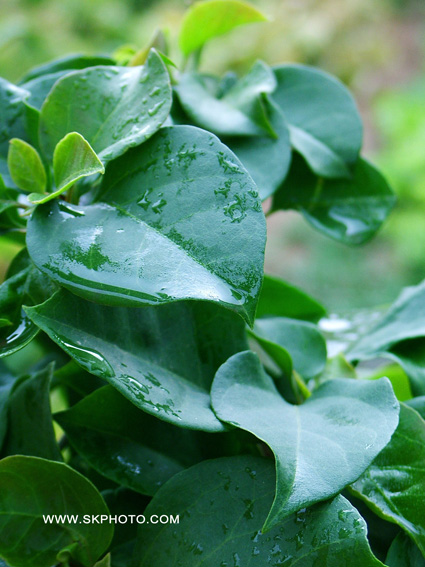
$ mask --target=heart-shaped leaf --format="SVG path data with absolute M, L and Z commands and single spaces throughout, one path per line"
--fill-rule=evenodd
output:
M 272 97 L 282 110 L 290 126 L 292 146 L 302 154 L 313 171 L 319 176 L 335 178 L 350 177 L 350 167 L 356 163 L 362 143 L 362 123 L 353 98 L 343 84 L 325 72 L 302 65 L 284 65 L 273 68 L 278 85 Z
M 230 311 L 209 303 L 189 302 L 178 302 L 159 307 L 131 308 L 112 308 L 85 301 L 65 291 L 61 291 L 44 304 L 26 310 L 32 320 L 41 328 L 79 364 L 90 372 L 107 380 L 134 404 L 148 413 L 179 426 L 208 431 L 222 431 L 226 428 L 214 415 L 210 407 L 210 386 L 216 370 L 230 355 L 247 348 L 243 320 Z
M 376 512 L 382 517 L 399 525 L 415 542 L 425 557 L 425 517 L 423 512 L 425 508 L 425 422 L 415 410 L 401 403 L 400 408 L 400 422 L 389 443 L 360 478 L 351 487 L 357 497 L 361 498 Z
M 40 120 L 40 141 L 43 149 L 48 157 L 52 157 L 56 144 L 70 132 L 79 132 L 88 142 L 104 163 L 109 161 L 124 153 L 128 148 L 141 144 L 158 130 L 169 114 L 171 103 L 171 90 L 168 73 L 159 55 L 152 50 L 146 64 L 142 67 L 126 67 L 99 66 L 73 72 L 65 76 L 56 83 L 42 106 Z
M 11 393 L 8 403 L 8 432 L 3 451 L 3 455 L 7 456 L 20 454 L 54 460 L 63 460 L 55 439 L 50 407 L 50 384 L 53 373 L 53 365 L 51 364 L 43 370 L 32 375 L 24 377 L 17 381 Z
M 313 227 L 334 239 L 347 244 L 360 244 L 370 239 L 377 232 L 395 204 L 396 198 L 386 181 L 378 171 L 365 160 L 359 159 L 354 168 L 352 179 L 326 179 L 316 177 L 301 156 L 295 153 L 292 162 L 289 173 L 280 189 L 274 194 L 272 210 L 287 209 L 294 209 L 300 211 L 306 219 Z
M 186 13 L 180 31 L 179 44 L 183 54 L 187 56 L 194 51 L 198 50 L 203 47 L 205 43 L 216 37 L 220 36 L 239 26 L 257 22 L 265 21 L 266 17 L 254 7 L 244 2 L 237 0 L 209 0 L 194 3 Z
M 199 299 L 218 302 L 239 313 L 252 324 L 262 280 L 265 240 L 265 221 L 254 183 L 232 153 L 212 135 L 193 127 L 179 126 L 163 129 L 151 140 L 139 148 L 132 150 L 110 165 L 104 179 L 98 204 L 82 207 L 56 202 L 37 207 L 28 224 L 27 244 L 29 252 L 36 265 L 52 278 L 81 296 L 107 304 L 120 305 L 154 304 L 184 299 Z
M 274 91 L 276 84 L 276 80 L 271 69 L 261 61 L 257 61 L 246 76 L 240 79 L 220 97 L 218 91 L 219 83 L 209 76 L 196 73 L 186 73 L 182 75 L 179 83 L 175 88 L 182 106 L 185 111 L 195 124 L 222 136 L 244 135 L 259 136 L 269 134 L 273 139 L 277 137 L 268 117 L 266 107 L 263 100 L 263 95 Z
M 39 204 L 44 203 L 60 195 L 71 187 L 76 182 L 85 177 L 99 173 L 103 174 L 105 169 L 99 158 L 86 140 L 78 132 L 73 132 L 66 135 L 57 145 L 54 151 L 53 160 L 53 169 L 55 185 L 55 191 L 47 195 L 33 194 L 29 196 L 29 200 L 35 204 Z
M 45 190 L 47 181 L 46 173 L 41 159 L 36 149 L 24 141 L 14 137 L 9 143 L 8 162 L 8 166 L 12 180 L 19 189 L 28 192 L 42 192 Z
M 249 456 L 243 456 L 206 461 L 176 475 L 160 489 L 145 511 L 146 516 L 166 514 L 179 517 L 179 523 L 173 525 L 147 524 L 140 527 L 134 557 L 134 564 L 138 567 L 150 567 L 157 564 L 163 567 L 206 567 L 283 565 L 291 567 L 301 564 L 305 567 L 383 567 L 382 563 L 373 556 L 366 537 L 366 523 L 354 507 L 341 496 L 289 516 L 265 535 L 261 529 L 274 497 L 275 477 L 272 461 Z
M 143 494 L 153 495 L 164 482 L 185 468 L 203 459 L 205 449 L 213 444 L 211 436 L 200 432 L 180 429 L 154 417 L 137 408 L 109 385 L 97 390 L 67 411 L 55 414 L 55 419 L 64 430 L 71 443 L 80 455 L 84 457 L 95 470 L 119 484 L 130 488 Z
M 113 525 L 108 522 L 83 523 L 83 515 L 95 516 L 108 515 L 108 510 L 103 499 L 95 487 L 84 477 L 65 464 L 34 457 L 12 456 L 0 461 L 0 549 L 0 555 L 11 565 L 22 567 L 50 567 L 57 562 L 57 555 L 60 554 L 65 563 L 71 556 L 79 566 L 92 567 L 101 554 L 107 549 L 113 534 Z M 44 521 L 43 516 L 59 515 L 76 516 L 76 521 L 63 517 L 63 521 Z
M 376 381 L 335 380 L 329 381 L 320 386 L 306 402 L 300 406 L 291 405 L 280 396 L 272 380 L 263 370 L 256 355 L 250 351 L 233 355 L 218 371 L 213 382 L 211 394 L 214 411 L 221 420 L 251 432 L 269 445 L 275 455 L 277 476 L 277 490 L 275 500 L 265 524 L 265 529 L 272 528 L 288 515 L 304 507 L 338 494 L 343 488 L 362 473 L 388 442 L 397 425 L 399 406 L 387 378 Z

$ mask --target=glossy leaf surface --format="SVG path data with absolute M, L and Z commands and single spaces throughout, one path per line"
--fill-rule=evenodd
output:
M 21 81 L 21 85 L 40 77 L 60 72 L 79 70 L 90 67 L 99 66 L 115 65 L 115 61 L 111 57 L 101 55 L 93 56 L 79 54 L 75 54 L 56 59 L 35 67 L 25 74 Z
M 86 301 L 62 290 L 42 305 L 26 310 L 32 320 L 84 368 L 90 372 L 107 380 L 139 408 L 164 420 L 183 427 L 212 431 L 221 431 L 225 428 L 214 415 L 210 407 L 210 384 L 217 369 L 231 355 L 246 348 L 246 342 L 243 321 L 231 312 L 207 303 L 181 302 L 159 307 L 148 307 L 141 309 L 106 307 Z
M 363 500 L 376 512 L 384 518 L 397 524 L 408 533 L 425 555 L 425 518 L 424 514 L 425 500 L 425 422 L 416 411 L 401 403 L 400 416 L 400 422 L 390 442 L 383 450 L 365 472 L 352 486 L 355 495 Z
M 347 500 L 341 496 L 290 516 L 266 534 L 262 533 L 261 529 L 274 496 L 275 477 L 272 460 L 244 456 L 207 461 L 177 475 L 161 488 L 147 508 L 145 514 L 180 514 L 180 524 L 172 526 L 150 524 L 141 527 L 134 557 L 137 567 L 150 567 L 157 564 L 163 567 L 193 567 L 242 566 L 255 565 L 262 567 L 275 565 L 296 566 L 302 560 L 303 567 L 360 567 L 378 567 L 383 565 L 372 554 L 366 538 L 366 525 L 363 519 Z
M 107 548 L 112 538 L 113 528 L 111 524 L 48 523 L 43 520 L 43 514 L 96 515 L 108 513 L 105 503 L 96 488 L 84 477 L 65 464 L 34 457 L 14 456 L 0 460 L 0 484 L 3 488 L 0 492 L 0 554 L 8 563 L 22 567 L 50 567 L 57 562 L 56 557 L 61 552 L 64 561 L 71 556 L 81 566 L 92 567 L 96 560 Z
M 113 387 L 107 386 L 96 391 L 68 410 L 54 415 L 55 419 L 65 431 L 75 449 L 101 474 L 120 484 L 143 494 L 153 495 L 161 485 L 178 472 L 203 459 L 203 449 L 212 444 L 212 439 L 199 432 L 177 428 L 142 411 L 122 396 Z
M 354 168 L 352 179 L 325 179 L 316 177 L 308 167 L 305 161 L 298 154 L 294 154 L 290 171 L 282 186 L 274 196 L 273 205 L 273 210 L 286 209 L 294 209 L 299 211 L 313 227 L 321 231 L 326 235 L 346 244 L 360 244 L 368 240 L 377 232 L 395 204 L 396 200 L 395 196 L 385 180 L 379 172 L 365 160 L 360 159 Z
M 99 203 L 85 207 L 56 203 L 37 208 L 28 224 L 27 246 L 34 263 L 52 278 L 83 297 L 108 304 L 129 305 L 170 302 L 179 299 L 200 299 L 218 302 L 240 313 L 250 324 L 253 319 L 262 279 L 265 241 L 265 221 L 254 183 L 231 152 L 212 135 L 191 127 L 163 128 L 153 139 L 111 164 L 104 179 Z
M 254 7 L 244 2 L 237 0 L 206 0 L 208 1 L 194 3 L 185 15 L 180 32 L 179 42 L 182 52 L 186 55 L 203 47 L 203 45 L 212 39 L 222 35 L 239 26 L 251 23 L 260 22 L 266 20 L 265 16 Z
M 2 361 L 0 364 L 0 450 L 1 450 L 6 433 L 7 429 L 8 413 L 9 395 L 16 378 L 12 375 Z
M 183 108 L 196 125 L 200 126 L 219 135 L 248 135 L 259 136 L 267 134 L 273 138 L 277 137 L 268 117 L 266 107 L 263 100 L 263 94 L 272 93 L 276 86 L 276 81 L 270 67 L 258 60 L 247 75 L 240 79 L 221 96 L 218 91 L 219 85 L 211 76 L 194 73 L 186 73 L 182 75 L 179 83 L 175 88 Z
M 303 155 L 311 168 L 317 175 L 330 178 L 350 177 L 350 167 L 354 165 L 358 157 L 362 141 L 362 123 L 353 98 L 345 86 L 333 77 L 322 71 L 301 65 L 285 65 L 275 67 L 274 71 L 277 81 L 277 88 L 271 97 L 281 109 L 290 125 L 291 141 L 294 148 Z
M 220 368 L 215 377 L 211 393 L 214 411 L 221 420 L 251 432 L 270 446 L 276 458 L 277 488 L 276 497 L 264 527 L 269 530 L 290 514 L 302 508 L 335 495 L 362 473 L 388 442 L 397 425 L 399 407 L 388 379 L 372 382 L 348 380 L 337 380 L 329 381 L 320 386 L 306 402 L 300 406 L 289 405 L 278 392 L 272 380 L 263 370 L 256 355 L 250 352 L 243 352 L 233 356 Z
M 62 458 L 56 442 L 52 421 L 50 406 L 50 385 L 53 373 L 53 366 L 49 365 L 45 369 L 17 381 L 10 395 L 8 406 L 8 432 L 3 450 L 3 455 L 25 455 L 60 461 Z
M 8 167 L 13 181 L 18 188 L 26 192 L 44 192 L 47 180 L 45 170 L 39 154 L 32 146 L 24 141 L 14 137 L 9 143 L 8 162 Z
M 133 67 L 129 68 L 108 66 L 93 67 L 68 74 L 57 82 L 42 107 L 40 121 L 40 141 L 47 156 L 52 157 L 55 146 L 69 132 L 78 131 L 89 143 L 104 163 L 119 156 L 129 148 L 140 144 L 157 131 L 168 116 L 171 103 L 171 92 L 168 74 L 160 56 L 152 51 L 144 67 Z

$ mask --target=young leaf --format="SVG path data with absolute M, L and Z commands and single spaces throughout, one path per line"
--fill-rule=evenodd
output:
M 73 132 L 66 135 L 57 145 L 54 151 L 53 160 L 53 168 L 56 190 L 48 195 L 30 195 L 29 200 L 36 204 L 44 203 L 58 196 L 67 190 L 75 183 L 82 178 L 98 173 L 104 174 L 105 169 L 99 158 L 86 140 L 78 132 Z
M 143 494 L 153 495 L 168 479 L 185 468 L 203 459 L 203 449 L 212 444 L 212 438 L 200 432 L 185 430 L 175 427 L 140 410 L 109 385 L 97 390 L 67 411 L 55 414 L 54 418 L 65 431 L 68 438 L 79 454 L 84 457 L 95 470 L 119 484 Z
M 168 73 L 159 55 L 152 50 L 144 67 L 126 67 L 101 66 L 73 72 L 58 80 L 42 106 L 40 121 L 40 141 L 46 156 L 52 157 L 56 145 L 68 133 L 74 131 L 81 133 L 104 163 L 116 158 L 131 147 L 141 144 L 159 129 L 169 113 L 171 102 L 171 90 Z
M 425 567 L 425 559 L 416 545 L 406 534 L 400 533 L 393 541 L 387 555 L 385 563 L 389 567 Z
M 186 56 L 195 51 L 200 49 L 210 40 L 227 33 L 237 27 L 246 24 L 265 21 L 267 18 L 254 7 L 244 2 L 237 0 L 206 0 L 208 1 L 195 2 L 186 13 L 182 23 L 179 39 L 179 44 L 182 51 Z
M 365 160 L 360 159 L 355 167 L 352 180 L 319 178 L 314 175 L 300 155 L 294 154 L 289 174 L 280 188 L 275 194 L 273 200 L 273 210 L 286 209 L 294 209 L 300 211 L 309 223 L 315 228 L 328 236 L 346 244 L 358 245 L 367 241 L 377 232 L 395 204 L 396 198 L 386 181 L 378 171 Z
M 147 524 L 140 527 L 134 557 L 134 565 L 138 567 L 150 567 L 157 564 L 163 567 L 196 567 L 284 565 L 288 567 L 300 565 L 300 559 L 304 567 L 383 567 L 382 563 L 373 556 L 366 537 L 366 523 L 354 507 L 342 496 L 291 515 L 265 535 L 261 530 L 274 496 L 275 478 L 272 461 L 266 459 L 244 456 L 206 461 L 178 474 L 160 489 L 145 511 L 145 516 L 168 514 L 180 516 L 180 522 L 174 525 Z
M 280 317 L 274 317 L 263 319 L 257 319 L 253 329 L 252 334 L 267 353 L 273 358 L 273 352 L 268 347 L 270 343 L 284 348 L 291 356 L 295 370 L 306 378 L 310 378 L 318 374 L 324 369 L 326 362 L 326 342 L 316 326 L 308 322 Z
M 282 317 L 286 317 L 316 322 L 326 314 L 326 309 L 314 299 L 296 287 L 274 276 L 265 274 L 256 313 L 258 318 L 271 316 Z
M 284 65 L 273 68 L 278 85 L 271 97 L 282 110 L 290 126 L 292 145 L 306 160 L 313 171 L 320 176 L 333 178 L 350 177 L 350 168 L 357 162 L 362 142 L 362 123 L 353 98 L 345 86 L 333 77 L 322 71 L 301 65 Z
M 423 512 L 425 505 L 425 422 L 416 411 L 401 402 L 400 407 L 400 422 L 388 445 L 384 448 L 371 465 L 357 481 L 351 487 L 355 495 L 363 500 L 379 515 L 385 519 L 398 524 L 415 542 L 425 556 L 425 517 Z
M 65 291 L 60 291 L 48 301 L 34 308 L 27 308 L 26 311 L 37 326 L 41 328 L 79 364 L 88 371 L 107 380 L 134 404 L 148 413 L 178 426 L 214 432 L 225 430 L 225 426 L 216 418 L 210 407 L 210 386 L 216 370 L 230 355 L 247 348 L 243 320 L 231 312 L 212 304 L 202 302 L 177 302 L 167 305 L 140 309 L 108 307 L 85 301 Z
M 70 554 L 77 564 L 86 567 L 91 567 L 108 547 L 113 535 L 113 525 L 108 522 L 83 524 L 83 515 L 108 515 L 108 510 L 99 492 L 88 480 L 65 464 L 34 457 L 20 456 L 12 456 L 0 461 L 0 548 L 0 554 L 8 563 L 22 567 L 50 567 L 57 562 L 57 556 L 61 555 L 64 561 Z M 43 521 L 43 515 L 66 515 L 79 515 L 80 521 L 75 522 L 51 523 Z
M 193 127 L 178 126 L 163 129 L 148 142 L 111 163 L 104 178 L 98 203 L 85 207 L 73 206 L 55 202 L 36 209 L 28 224 L 27 244 L 29 252 L 36 265 L 53 279 L 85 298 L 107 304 L 128 306 L 171 302 L 180 299 L 198 299 L 217 302 L 240 313 L 250 325 L 253 321 L 262 279 L 266 233 L 264 216 L 254 183 L 232 153 L 212 135 Z
M 277 490 L 276 497 L 265 524 L 265 530 L 275 527 L 283 518 L 304 507 L 336 495 L 348 484 L 362 473 L 388 442 L 398 423 L 399 406 L 387 378 L 372 382 L 348 380 L 337 380 L 329 381 L 320 386 L 306 402 L 300 406 L 289 405 L 277 391 L 272 380 L 263 370 L 256 355 L 250 351 L 233 355 L 218 371 L 213 382 L 211 393 L 213 409 L 221 420 L 251 432 L 270 446 L 275 455 L 277 476 Z
M 237 81 L 223 96 L 218 96 L 217 92 L 219 84 L 212 77 L 195 73 L 186 73 L 182 75 L 179 83 L 175 88 L 182 106 L 185 111 L 195 124 L 221 136 L 247 135 L 260 136 L 267 134 L 273 138 L 277 137 L 268 117 L 266 107 L 263 100 L 264 94 L 273 92 L 276 86 L 276 81 L 271 69 L 261 61 L 257 61 L 246 76 Z
M 26 192 L 44 192 L 47 181 L 46 173 L 41 159 L 36 149 L 24 141 L 14 137 L 9 143 L 8 162 L 8 166 L 12 180 L 18 188 Z
M 8 404 L 8 432 L 3 451 L 3 455 L 7 456 L 20 454 L 54 460 L 63 460 L 56 442 L 52 421 L 50 406 L 50 384 L 53 373 L 53 365 L 49 364 L 45 369 L 30 376 L 26 376 L 16 382 L 10 396 Z

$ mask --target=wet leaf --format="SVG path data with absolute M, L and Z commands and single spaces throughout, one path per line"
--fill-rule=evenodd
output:
M 423 513 L 425 506 L 425 422 L 415 410 L 401 403 L 400 408 L 400 422 L 389 443 L 382 451 L 367 470 L 351 487 L 355 495 L 365 501 L 373 511 L 385 519 L 398 524 L 413 540 L 425 555 L 425 517 Z
M 95 470 L 121 485 L 125 486 L 143 494 L 153 495 L 168 479 L 185 468 L 202 460 L 207 447 L 214 442 L 207 435 L 200 432 L 180 429 L 150 415 L 139 409 L 110 386 L 97 390 L 67 411 L 55 414 L 54 418 L 65 431 L 68 438 L 79 454 L 84 457 Z
M 52 157 L 56 144 L 70 132 L 79 132 L 88 142 L 104 163 L 116 158 L 131 147 L 141 144 L 158 130 L 168 115 L 171 104 L 171 90 L 168 73 L 159 55 L 152 51 L 144 67 L 122 67 L 104 66 L 92 67 L 66 75 L 57 82 L 45 101 L 41 110 L 40 125 L 40 142 L 46 155 Z
M 88 371 L 107 380 L 134 404 L 148 413 L 179 426 L 208 431 L 223 431 L 225 428 L 214 415 L 210 407 L 210 386 L 216 370 L 230 355 L 247 348 L 243 321 L 235 314 L 212 304 L 195 302 L 178 302 L 168 305 L 140 309 L 108 307 L 85 301 L 65 291 L 61 291 L 39 307 L 25 309 L 33 322 L 42 329 L 77 362 Z
M 400 533 L 393 541 L 386 557 L 386 564 L 389 567 L 425 567 L 425 559 L 418 548 L 406 534 Z
M 355 508 L 342 496 L 291 515 L 265 534 L 261 530 L 274 496 L 275 478 L 272 460 L 244 456 L 212 460 L 201 463 L 177 475 L 161 488 L 145 511 L 145 515 L 179 515 L 179 523 L 172 525 L 149 524 L 140 527 L 134 558 L 136 567 L 150 567 L 157 564 L 163 567 L 205 567 L 257 565 L 261 567 L 269 565 L 283 565 L 291 567 L 302 563 L 303 567 L 378 567 L 383 565 L 373 556 L 366 538 L 366 524 Z
M 256 355 L 250 352 L 243 352 L 233 356 L 218 370 L 213 383 L 211 394 L 214 411 L 222 421 L 251 432 L 270 446 L 276 458 L 277 484 L 276 497 L 265 524 L 267 530 L 277 525 L 283 518 L 304 507 L 336 495 L 363 472 L 388 442 L 397 425 L 399 407 L 388 379 L 370 382 L 349 380 L 335 380 L 326 382 L 316 390 L 310 398 L 299 407 L 286 402 L 278 392 L 272 380 L 263 370 Z
M 20 84 L 24 87 L 25 83 L 47 75 L 67 71 L 82 70 L 90 67 L 99 66 L 115 65 L 115 62 L 111 57 L 99 55 L 95 56 L 90 56 L 78 54 L 70 55 L 53 60 L 39 66 L 33 67 L 22 79 Z
M 87 567 L 92 567 L 99 556 L 107 549 L 113 534 L 113 525 L 108 523 L 48 523 L 43 520 L 43 515 L 79 515 L 81 519 L 86 514 L 93 515 L 108 514 L 107 508 L 97 489 L 84 477 L 65 464 L 34 457 L 14 456 L 0 460 L 0 484 L 3 488 L 0 492 L 0 554 L 8 563 L 22 567 L 50 567 L 57 562 L 56 557 L 60 554 L 64 561 L 71 556 L 78 564 Z
M 86 207 L 55 203 L 38 206 L 28 224 L 27 244 L 30 255 L 37 266 L 54 280 L 85 298 L 111 305 L 132 305 L 164 303 L 181 299 L 199 299 L 217 302 L 239 313 L 251 324 L 261 286 L 266 233 L 264 217 L 254 184 L 233 154 L 212 135 L 191 126 L 165 128 L 146 144 L 127 153 L 110 165 L 104 179 L 98 203 Z
M 379 172 L 365 160 L 360 159 L 354 168 L 352 180 L 317 178 L 308 167 L 300 155 L 294 154 L 290 171 L 283 184 L 274 196 L 273 203 L 273 210 L 286 209 L 294 209 L 299 211 L 312 226 L 326 235 L 346 244 L 358 245 L 367 241 L 376 233 L 389 214 L 396 202 L 395 196 L 385 180 Z

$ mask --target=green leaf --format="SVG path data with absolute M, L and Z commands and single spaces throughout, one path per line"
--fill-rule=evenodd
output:
M 32 375 L 24 377 L 16 382 L 10 396 L 8 404 L 8 431 L 2 455 L 25 455 L 54 460 L 62 460 L 60 452 L 56 442 L 52 421 L 50 406 L 50 384 L 53 373 L 53 365 L 51 364 L 44 369 Z
M 1 360 L 0 362 L 0 449 L 2 448 L 7 429 L 8 415 L 8 410 L 9 398 L 10 392 L 16 379 L 10 372 Z
M 310 378 L 320 373 L 325 367 L 327 355 L 326 348 L 326 342 L 316 326 L 309 322 L 281 317 L 273 317 L 265 319 L 257 319 L 254 326 L 252 334 L 266 352 L 273 358 L 273 352 L 267 347 L 271 343 L 281 347 L 288 351 L 292 359 L 295 370 L 306 378 Z
M 257 309 L 257 317 L 265 317 L 269 316 L 286 317 L 316 322 L 326 314 L 326 309 L 314 299 L 296 287 L 274 276 L 265 274 Z
M 292 146 L 302 154 L 313 171 L 319 176 L 335 178 L 350 177 L 350 168 L 357 162 L 362 142 L 362 123 L 353 98 L 345 86 L 333 77 L 322 71 L 301 65 L 285 65 L 275 67 L 274 71 L 277 81 L 277 87 L 272 97 L 283 112 L 290 126 Z
M 301 156 L 294 154 L 289 174 L 273 199 L 273 210 L 286 209 L 294 209 L 300 211 L 309 223 L 315 228 L 328 236 L 346 244 L 358 245 L 367 241 L 377 232 L 395 204 L 396 198 L 385 180 L 379 172 L 365 160 L 360 159 L 354 169 L 353 176 L 351 180 L 317 178 L 309 169 Z
M 31 319 L 42 329 L 79 364 L 88 371 L 107 380 L 134 404 L 148 413 L 179 426 L 210 431 L 223 431 L 225 428 L 214 415 L 210 407 L 210 386 L 217 368 L 234 353 L 247 348 L 243 320 L 231 312 L 209 303 L 189 302 L 178 302 L 159 307 L 133 308 L 112 308 L 85 301 L 65 291 L 61 291 L 43 304 L 26 310 Z
M 30 255 L 37 266 L 60 284 L 88 299 L 112 305 L 132 305 L 164 303 L 181 299 L 199 299 L 218 302 L 239 313 L 251 324 L 261 286 L 266 235 L 265 220 L 254 184 L 233 154 L 212 135 L 193 127 L 179 126 L 163 129 L 151 140 L 110 165 L 104 178 L 99 203 L 85 207 L 53 202 L 36 208 L 28 224 L 27 243 Z
M 0 460 L 0 484 L 2 488 L 0 492 L 0 554 L 8 563 L 22 567 L 50 567 L 57 562 L 56 557 L 60 552 L 64 558 L 70 554 L 63 549 L 72 549 L 72 556 L 79 566 L 91 567 L 107 548 L 113 536 L 113 525 L 108 522 L 100 523 L 52 523 L 44 522 L 43 515 L 79 515 L 81 520 L 84 515 L 107 515 L 108 510 L 99 492 L 88 480 L 65 464 L 34 457 L 14 456 Z
M 14 137 L 9 143 L 8 162 L 9 171 L 12 179 L 18 188 L 26 192 L 44 192 L 46 187 L 47 179 L 45 170 L 41 159 L 36 149 L 24 141 Z
M 40 142 L 44 151 L 48 157 L 52 157 L 55 146 L 69 132 L 78 131 L 88 142 L 104 163 L 116 158 L 131 147 L 141 144 L 158 130 L 169 114 L 171 103 L 171 90 L 168 73 L 159 55 L 152 50 L 145 66 L 131 68 L 107 66 L 93 67 L 66 75 L 56 83 L 43 105 L 40 120 Z
M 425 422 L 416 411 L 401 402 L 400 407 L 400 422 L 389 443 L 360 478 L 351 487 L 355 495 L 365 501 L 373 511 L 383 518 L 399 525 L 415 542 L 425 556 L 425 517 L 423 512 L 424 508 L 425 480 Z
M 143 494 L 153 495 L 164 482 L 185 468 L 203 459 L 206 448 L 212 444 L 211 437 L 200 432 L 180 429 L 154 417 L 137 408 L 109 385 L 97 390 L 67 411 L 55 414 L 54 418 L 65 432 L 76 451 L 99 473 L 120 484 Z
M 84 69 L 89 67 L 100 66 L 115 65 L 115 62 L 111 57 L 99 55 L 95 56 L 90 56 L 78 54 L 74 54 L 53 60 L 39 66 L 33 67 L 21 80 L 21 86 L 28 82 L 47 75 L 65 71 L 71 71 Z
M 35 204 L 39 204 L 47 202 L 60 195 L 71 187 L 76 182 L 85 177 L 98 173 L 104 174 L 105 169 L 99 158 L 86 140 L 78 132 L 73 132 L 66 135 L 57 145 L 54 151 L 53 160 L 53 168 L 56 190 L 48 195 L 31 194 L 28 199 Z
M 263 103 L 272 127 L 278 136 L 274 138 L 268 135 L 260 136 L 245 136 L 223 137 L 223 142 L 232 150 L 249 172 L 257 185 L 261 199 L 265 200 L 276 191 L 284 180 L 288 172 L 291 159 L 291 150 L 288 127 L 282 114 L 273 103 L 265 99 Z
M 23 304 L 32 305 L 43 302 L 54 293 L 57 288 L 55 284 L 46 276 L 42 273 L 31 263 L 30 266 L 15 274 L 0 285 L 0 311 L 2 315 L 11 321 L 12 325 L 0 328 L 0 358 L 11 354 L 19 350 L 28 344 L 36 335 L 38 331 L 37 327 L 31 322 L 22 309 Z
M 213 409 L 221 420 L 251 432 L 269 445 L 275 455 L 277 476 L 277 490 L 276 497 L 265 524 L 265 529 L 270 529 L 290 514 L 304 507 L 334 496 L 362 473 L 388 442 L 397 425 L 399 407 L 388 380 L 384 379 L 372 382 L 348 380 L 336 380 L 324 382 L 302 406 L 294 406 L 286 402 L 277 391 L 272 379 L 264 372 L 256 355 L 250 351 L 233 355 L 218 371 L 214 380 L 211 393 Z
M 175 88 L 182 106 L 185 111 L 195 124 L 215 133 L 221 136 L 249 135 L 254 136 L 263 136 L 267 134 L 274 138 L 278 138 L 267 114 L 267 108 L 264 102 L 264 94 L 273 92 L 276 86 L 276 81 L 271 69 L 261 61 L 257 61 L 246 76 L 237 81 L 222 97 L 219 92 L 219 82 L 213 77 L 196 73 L 186 73 L 181 76 L 179 84 Z M 285 135 L 287 130 L 284 125 Z
M 111 554 L 108 554 L 100 561 L 96 563 L 94 567 L 111 567 Z
M 405 404 L 417 411 L 421 417 L 425 420 L 425 396 L 420 396 L 411 399 L 405 402 Z
M 267 18 L 255 8 L 247 3 L 236 0 L 210 0 L 201 2 L 195 2 L 186 13 L 182 23 L 179 39 L 180 48 L 185 56 L 195 51 L 200 49 L 210 40 L 227 33 L 237 27 L 246 24 L 265 21 Z
M 425 354 L 425 281 L 418 285 L 405 288 L 395 302 L 379 321 L 352 346 L 348 353 L 350 360 L 359 360 L 383 356 L 396 361 L 402 366 L 409 378 L 413 394 L 418 395 L 425 394 L 425 374 L 424 370 Z
M 412 540 L 403 533 L 400 533 L 393 541 L 386 557 L 386 564 L 390 567 L 425 567 L 425 560 L 417 546 L 412 541 Z
M 9 173 L 7 163 L 7 157 L 9 149 L 9 140 L 13 138 L 27 139 L 26 124 L 26 107 L 24 101 L 29 96 L 29 92 L 10 83 L 4 79 L 0 78 L 0 107 L 2 111 L 0 115 L 0 172 L 7 187 L 15 187 Z
M 167 514 L 180 516 L 179 524 L 171 525 L 147 524 L 140 527 L 134 562 L 137 567 L 150 567 L 155 564 L 164 567 L 216 567 L 257 565 L 261 567 L 268 565 L 315 567 L 378 567 L 383 565 L 372 554 L 366 536 L 367 525 L 354 507 L 342 496 L 307 509 L 290 516 L 265 535 L 261 529 L 274 497 L 275 477 L 271 460 L 245 456 L 212 460 L 201 463 L 177 475 L 161 488 L 145 511 L 145 516 Z
M 71 70 L 60 70 L 58 71 L 41 75 L 21 84 L 21 87 L 29 91 L 30 95 L 25 101 L 27 105 L 39 111 L 40 111 L 47 96 L 57 81 L 64 76 L 68 74 Z

